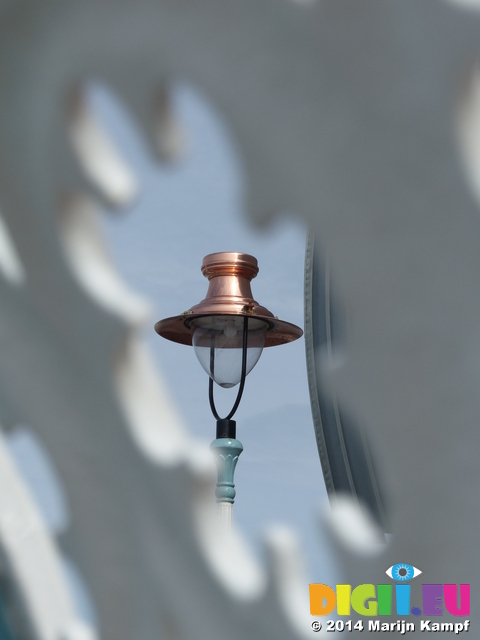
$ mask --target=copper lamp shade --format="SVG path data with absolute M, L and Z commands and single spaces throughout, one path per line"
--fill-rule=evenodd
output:
M 192 331 L 190 325 L 194 319 L 216 316 L 228 316 L 243 317 L 263 321 L 267 324 L 265 347 L 274 346 L 294 341 L 302 336 L 303 332 L 298 326 L 278 319 L 267 309 L 254 300 L 251 289 L 251 281 L 259 272 L 257 259 L 247 254 L 236 252 L 221 252 L 207 255 L 203 260 L 201 271 L 209 281 L 209 287 L 205 299 L 180 315 L 161 320 L 155 324 L 155 330 L 162 337 L 181 344 L 192 345 Z

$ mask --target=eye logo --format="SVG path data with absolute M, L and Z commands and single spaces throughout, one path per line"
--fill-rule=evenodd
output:
M 400 563 L 393 565 L 388 569 L 386 571 L 386 575 L 397 582 L 408 582 L 412 580 L 422 574 L 422 571 L 411 565 L 403 563 Z

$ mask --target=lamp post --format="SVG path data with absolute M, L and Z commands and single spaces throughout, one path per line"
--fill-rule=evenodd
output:
M 238 458 L 244 447 L 236 438 L 236 422 L 232 419 L 239 405 L 243 393 L 246 377 L 258 361 L 264 347 L 275 346 L 296 340 L 304 332 L 295 325 L 278 319 L 267 309 L 254 300 L 251 290 L 251 281 L 259 272 L 257 261 L 252 255 L 234 252 L 223 252 L 206 255 L 201 268 L 203 275 L 209 279 L 209 287 L 205 299 L 180 315 L 164 319 L 156 323 L 155 330 L 160 336 L 179 343 L 193 346 L 198 360 L 209 376 L 209 400 L 211 409 L 216 421 L 216 438 L 210 446 L 216 460 L 218 475 L 216 495 L 223 522 L 231 523 L 231 511 L 235 496 L 234 473 Z M 221 418 L 216 409 L 214 399 L 214 381 L 221 387 L 230 388 L 239 385 L 237 396 L 232 408 L 226 417 Z

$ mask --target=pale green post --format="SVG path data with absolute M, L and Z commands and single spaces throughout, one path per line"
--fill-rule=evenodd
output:
M 211 443 L 210 448 L 213 453 L 217 467 L 218 477 L 215 494 L 219 504 L 224 503 L 233 504 L 236 493 L 234 481 L 234 474 L 238 458 L 243 450 L 243 446 L 241 442 L 233 438 L 218 438 Z

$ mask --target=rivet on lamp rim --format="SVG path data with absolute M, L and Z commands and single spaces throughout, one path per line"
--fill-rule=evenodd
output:
M 205 299 L 180 315 L 158 321 L 155 325 L 155 330 L 160 336 L 175 342 L 192 346 L 192 332 L 189 324 L 196 318 L 212 316 L 244 316 L 265 321 L 268 326 L 265 342 L 265 347 L 275 346 L 293 341 L 301 337 L 304 332 L 298 326 L 278 319 L 267 309 L 254 300 L 251 289 L 251 281 L 259 272 L 257 259 L 248 254 L 237 252 L 220 252 L 207 255 L 203 260 L 201 269 L 203 274 L 209 281 L 209 287 Z

